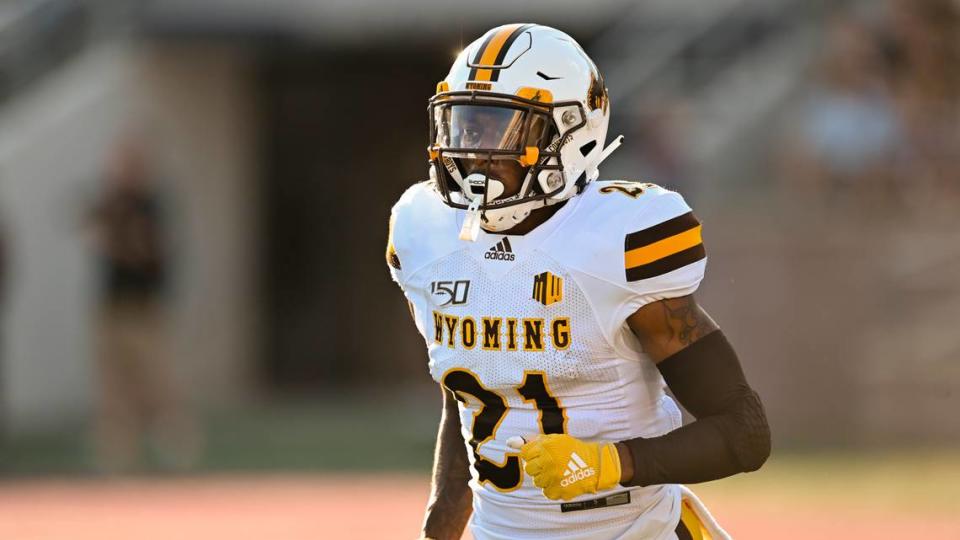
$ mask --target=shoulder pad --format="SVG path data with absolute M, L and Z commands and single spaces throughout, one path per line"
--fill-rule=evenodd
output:
M 556 239 L 577 246 L 579 254 L 564 257 L 581 270 L 639 295 L 670 296 L 669 291 L 693 291 L 702 277 L 706 255 L 701 236 L 701 225 L 680 194 L 653 184 L 621 181 L 598 181 L 588 185 L 566 231 Z
M 685 296 L 695 292 L 704 275 L 706 258 L 700 238 L 700 225 L 681 195 L 652 184 L 618 181 L 603 181 L 588 184 L 572 213 L 551 238 L 547 248 L 552 256 L 570 268 L 596 311 L 601 327 L 612 343 L 620 343 L 623 338 L 624 321 L 644 305 L 664 299 Z
M 655 278 L 685 267 L 705 258 L 706 254 L 702 241 L 701 224 L 683 198 L 677 193 L 656 186 L 652 191 L 651 204 L 637 215 L 627 221 L 627 228 L 623 237 L 625 278 L 627 282 L 636 282 Z
M 427 264 L 462 247 L 459 243 L 456 211 L 445 204 L 429 180 L 415 184 L 406 190 L 391 210 L 390 229 L 387 250 L 387 261 L 394 279 L 399 282 Z

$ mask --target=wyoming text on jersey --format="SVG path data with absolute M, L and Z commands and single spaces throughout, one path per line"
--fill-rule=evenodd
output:
M 557 317 L 547 321 L 542 318 L 480 317 L 479 322 L 474 317 L 468 316 L 461 317 L 433 310 L 434 332 L 434 343 L 445 344 L 450 348 L 474 349 L 479 344 L 481 350 L 492 351 L 542 352 L 548 344 L 555 350 L 566 350 L 571 344 L 570 317 Z

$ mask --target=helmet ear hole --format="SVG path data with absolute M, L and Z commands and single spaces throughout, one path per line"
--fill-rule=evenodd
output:
M 597 145 L 597 141 L 593 140 L 581 146 L 579 150 L 580 150 L 581 154 L 585 157 L 590 154 L 590 153 Z

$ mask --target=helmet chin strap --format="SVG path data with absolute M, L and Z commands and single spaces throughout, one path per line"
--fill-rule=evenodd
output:
M 478 196 L 462 191 L 462 195 L 465 200 L 469 201 L 464 221 L 459 234 L 460 239 L 466 241 L 476 241 L 479 234 L 481 221 L 479 207 L 484 198 L 482 193 Z M 462 186 L 466 183 L 456 168 L 446 168 L 447 172 L 453 177 L 458 184 Z
M 463 241 L 477 241 L 481 227 L 491 232 L 496 232 L 509 229 L 525 220 L 534 209 L 559 202 L 554 200 L 545 200 L 531 201 L 500 209 L 481 211 L 480 205 L 497 199 L 504 191 L 504 184 L 498 180 L 481 173 L 472 173 L 458 183 L 466 187 L 462 195 L 469 203 L 459 237 Z M 599 174 L 599 165 L 605 160 L 622 144 L 624 137 L 620 135 L 607 145 L 590 168 L 590 181 L 594 181 Z M 449 171 L 459 181 L 459 171 Z M 524 185 L 530 180 L 530 172 L 528 172 Z
M 470 201 L 460 233 L 459 238 L 466 241 L 474 241 L 478 238 L 481 227 L 485 230 L 491 232 L 496 232 L 509 229 L 523 221 L 538 204 L 543 205 L 543 201 L 532 201 L 498 209 L 480 211 L 481 203 L 493 201 L 502 195 L 505 190 L 504 184 L 498 180 L 479 173 L 474 173 L 467 176 L 462 183 L 470 192 L 464 191 L 464 197 Z M 480 188 L 475 192 L 474 187 Z
M 479 208 L 483 197 L 474 197 L 471 201 L 467 209 L 465 217 L 459 236 L 460 240 L 475 242 L 479 235 L 481 220 Z
M 532 211 L 547 204 L 545 200 L 534 200 L 506 207 L 482 211 L 482 228 L 489 232 L 498 232 L 509 229 L 522 222 L 527 219 Z M 521 185 L 520 192 L 526 191 L 533 180 L 534 176 L 530 168 L 527 172 Z
M 478 237 L 482 218 L 480 208 L 481 203 L 494 200 L 504 192 L 504 184 L 500 181 L 480 173 L 471 173 L 460 183 L 467 188 L 463 191 L 464 198 L 470 201 L 467 209 L 466 214 L 459 236 L 460 240 L 475 241 Z
M 504 192 L 505 188 L 504 184 L 498 179 L 479 173 L 472 173 L 465 178 L 464 182 L 470 191 L 468 197 L 475 199 L 484 199 L 488 202 L 495 200 Z
M 547 205 L 544 200 L 530 201 L 501 208 L 480 210 L 478 201 L 489 202 L 495 200 L 501 196 L 505 190 L 504 184 L 500 180 L 477 173 L 472 173 L 462 183 L 468 186 L 486 186 L 485 194 L 479 194 L 471 192 L 471 202 L 460 233 L 460 239 L 468 241 L 476 241 L 481 227 L 486 231 L 494 233 L 512 228 L 526 219 L 534 209 Z M 526 190 L 533 178 L 532 169 L 527 171 L 520 189 L 521 193 Z
M 536 200 L 522 203 L 501 209 L 490 210 L 483 212 L 484 221 L 483 228 L 489 232 L 497 232 L 509 229 L 527 219 L 532 211 L 536 209 L 547 205 L 545 200 Z

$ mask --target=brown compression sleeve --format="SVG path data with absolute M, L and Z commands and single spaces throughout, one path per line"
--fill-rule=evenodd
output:
M 676 398 L 695 417 L 695 421 L 660 437 L 623 441 L 633 457 L 634 476 L 626 485 L 642 485 L 704 482 L 758 469 L 770 454 L 770 432 L 759 396 L 747 384 L 736 354 L 720 330 L 716 330 L 658 364 L 658 368 Z

